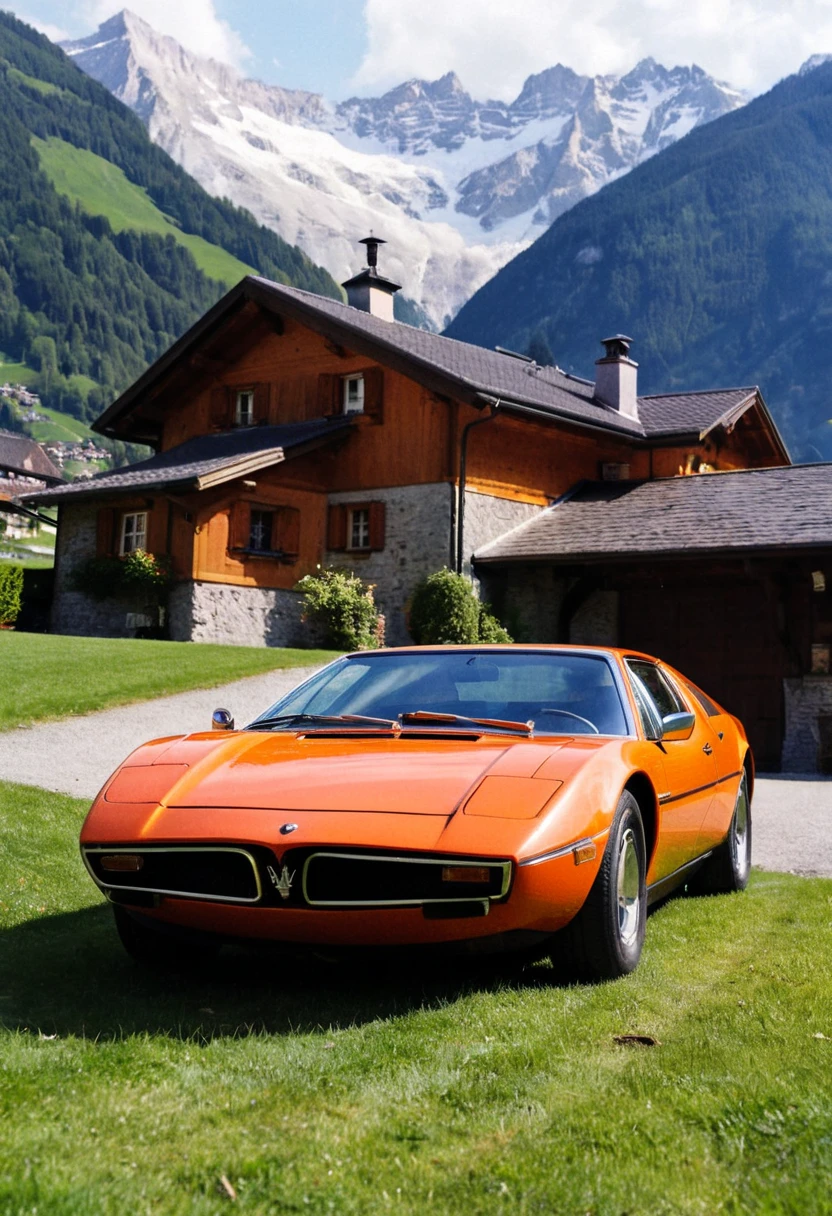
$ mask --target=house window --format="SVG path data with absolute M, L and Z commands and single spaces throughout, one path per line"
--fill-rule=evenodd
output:
M 246 427 L 253 425 L 254 421 L 254 391 L 251 389 L 245 389 L 237 392 L 236 397 L 236 403 L 235 420 L 237 426 Z
M 147 526 L 147 512 L 125 513 L 122 518 L 119 548 L 120 555 L 125 555 L 135 551 L 146 549 Z
M 255 551 L 270 552 L 274 549 L 273 536 L 275 512 L 256 509 L 252 509 L 250 515 L 249 549 Z
M 348 548 L 352 550 L 370 550 L 370 513 L 369 508 L 357 508 L 348 511 L 349 539 Z
M 345 414 L 364 412 L 364 375 L 356 375 L 343 378 L 343 410 Z

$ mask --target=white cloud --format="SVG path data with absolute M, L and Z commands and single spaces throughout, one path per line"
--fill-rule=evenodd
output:
M 757 94 L 798 68 L 810 54 L 832 50 L 832 2 L 826 0 L 657 0 L 516 0 L 510 8 L 504 0 L 364 0 L 369 49 L 354 78 L 355 88 L 373 92 L 415 76 L 433 79 L 453 69 L 476 96 L 510 99 L 516 96 L 526 76 L 560 62 L 584 74 L 617 73 L 628 70 L 640 59 L 650 55 L 667 66 L 695 62 L 716 76 Z
M 218 16 L 212 0 L 129 0 L 126 6 L 160 33 L 171 36 L 196 55 L 217 59 L 240 69 L 251 56 L 251 52 L 238 32 Z M 91 28 L 106 20 L 119 10 L 118 0 L 84 0 L 80 7 L 87 22 Z
M 15 15 L 20 20 L 33 27 L 43 34 L 53 42 L 57 42 L 68 39 L 71 36 L 68 31 L 52 23 L 43 21 L 38 18 L 29 16 L 21 12 L 16 12 Z

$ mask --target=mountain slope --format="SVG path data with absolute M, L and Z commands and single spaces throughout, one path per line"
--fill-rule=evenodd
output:
M 434 82 L 411 80 L 377 98 L 353 98 L 335 106 L 316 94 L 244 80 L 226 65 L 199 59 L 125 9 L 87 38 L 63 44 L 73 61 L 131 106 L 147 125 L 152 138 L 214 194 L 226 196 L 250 209 L 261 221 L 299 245 L 341 281 L 355 272 L 355 240 L 371 228 L 388 239 L 384 267 L 440 326 L 488 278 L 573 203 L 692 128 L 742 104 L 741 95 L 695 68 L 666 69 L 647 59 L 625 77 L 583 77 L 560 65 L 530 78 L 513 103 L 474 100 L 452 72 Z
M 822 64 L 814 70 L 787 79 L 764 96 L 687 137 L 559 218 L 542 238 L 507 266 L 465 306 L 448 330 L 448 335 L 488 346 L 503 344 L 519 349 L 546 341 L 563 368 L 583 372 L 592 341 L 608 332 L 627 332 L 635 339 L 634 356 L 640 361 L 640 392 L 758 382 L 795 453 L 803 458 L 832 457 L 830 381 L 832 377 L 832 64 Z
M 136 116 L 72 64 L 57 47 L 6 12 L 0 14 L 0 347 L 5 363 L 23 362 L 38 371 L 36 387 L 45 405 L 68 411 L 80 418 L 95 416 L 111 396 L 128 384 L 250 267 L 286 282 L 338 297 L 339 290 L 327 273 L 233 205 L 212 198 L 150 140 Z

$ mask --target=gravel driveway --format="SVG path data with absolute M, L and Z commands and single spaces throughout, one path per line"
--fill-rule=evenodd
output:
M 250 721 L 281 696 L 314 672 L 316 668 L 295 669 L 248 678 L 214 689 L 190 692 L 65 720 L 0 733 L 0 778 L 91 799 L 121 760 L 139 744 L 151 738 L 210 728 L 211 711 L 219 705 L 230 709 L 239 725 Z M 753 861 L 756 866 L 805 875 L 832 877 L 832 779 L 773 775 L 758 777 L 753 805 Z
M 62 720 L 0 732 L 0 778 L 91 799 L 118 764 L 137 746 L 149 739 L 211 729 L 211 712 L 218 707 L 229 708 L 240 726 L 251 721 L 282 696 L 315 672 L 319 666 L 278 671 L 244 679 L 217 688 L 193 691 Z

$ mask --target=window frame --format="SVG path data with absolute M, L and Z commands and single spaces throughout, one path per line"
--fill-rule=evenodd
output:
M 234 416 L 235 426 L 240 427 L 250 427 L 254 425 L 255 419 L 255 391 L 253 386 L 235 390 L 235 403 Z M 246 412 L 246 419 L 244 420 L 241 408 L 243 398 L 248 398 L 248 408 Z
M 149 512 L 145 510 L 138 511 L 127 511 L 122 513 L 119 528 L 119 539 L 118 556 L 123 557 L 138 550 L 147 551 L 148 519 Z M 143 527 L 139 528 L 134 524 L 130 534 L 134 539 L 141 535 L 142 544 L 133 543 L 128 549 L 126 545 L 128 532 L 127 526 L 128 520 L 143 520 Z
M 370 506 L 361 504 L 352 505 L 347 503 L 347 551 L 358 553 L 368 553 L 372 551 L 371 536 Z M 364 518 L 359 525 L 364 543 L 354 543 L 354 532 L 356 525 L 356 518 L 362 514 Z
M 277 509 L 252 505 L 249 510 L 249 533 L 247 551 L 254 554 L 272 554 L 278 551 L 274 547 L 275 524 L 277 516 Z M 268 534 L 269 546 L 255 545 L 253 536 L 255 527 L 254 518 L 256 516 L 267 516 L 269 520 L 268 527 Z
M 365 412 L 366 387 L 364 373 L 353 373 L 342 377 L 342 411 L 344 415 L 361 414 Z M 356 402 L 350 402 L 350 385 L 357 385 L 360 390 L 357 394 Z

